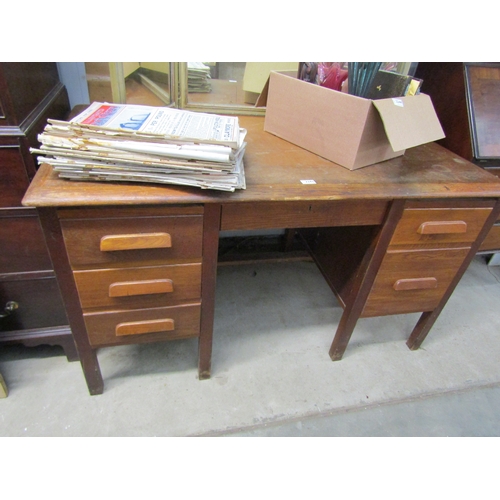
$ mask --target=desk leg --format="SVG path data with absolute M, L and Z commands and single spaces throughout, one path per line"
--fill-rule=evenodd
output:
M 200 380 L 209 379 L 211 375 L 211 364 L 215 298 L 218 250 L 221 209 L 221 206 L 217 204 L 206 204 L 204 210 L 203 245 L 202 282 L 201 295 L 202 293 L 202 302 L 201 319 L 199 343 L 199 357 L 198 368 Z
M 359 313 L 355 312 L 357 308 L 345 309 L 342 316 L 333 341 L 330 348 L 329 355 L 332 361 L 336 361 L 341 360 L 343 356 L 359 317 Z
M 52 208 L 39 208 L 38 210 L 46 241 L 55 271 L 71 329 L 89 391 L 91 395 L 103 394 L 103 381 L 95 350 L 90 345 L 87 334 L 74 277 L 65 248 L 64 241 L 56 211 Z
M 350 296 L 346 302 L 346 306 L 338 327 L 329 352 L 330 357 L 333 361 L 337 361 L 342 358 L 358 320 L 361 316 L 363 309 L 384 256 L 397 224 L 403 212 L 404 204 L 404 200 L 396 200 L 392 204 L 377 238 L 372 243 L 364 257 Z
M 421 345 L 440 314 L 442 307 L 429 312 L 424 312 L 420 317 L 412 333 L 406 343 L 410 350 L 417 350 Z

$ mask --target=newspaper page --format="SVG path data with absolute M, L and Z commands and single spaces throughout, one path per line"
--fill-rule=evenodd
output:
M 226 145 L 236 149 L 241 145 L 239 124 L 237 117 L 187 111 L 165 107 L 155 107 L 139 105 L 114 104 L 94 102 L 83 112 L 71 120 L 72 123 L 132 133 L 155 135 L 170 139 Z

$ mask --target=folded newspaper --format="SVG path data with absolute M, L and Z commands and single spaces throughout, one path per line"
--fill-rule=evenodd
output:
M 96 102 L 70 121 L 49 120 L 42 134 L 38 136 L 41 145 L 39 149 L 32 148 L 31 152 L 38 155 L 37 162 L 51 164 L 61 178 L 75 180 L 158 183 L 193 186 L 205 189 L 232 191 L 246 188 L 243 160 L 246 144 L 245 140 L 246 130 L 239 127 L 238 117 L 225 116 L 160 107 L 101 103 Z

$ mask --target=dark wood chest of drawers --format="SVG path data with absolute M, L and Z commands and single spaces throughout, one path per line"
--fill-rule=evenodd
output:
M 1 246 L 0 263 L 0 343 L 21 343 L 28 345 L 50 344 L 63 346 L 68 359 L 75 359 L 77 355 L 57 282 L 36 209 L 22 207 L 21 200 L 37 169 L 36 161 L 32 156 L 28 148 L 38 146 L 37 135 L 43 130 L 48 118 L 65 118 L 70 110 L 66 90 L 59 80 L 56 63 L 38 63 L 0 63 L 0 184 L 2 192 L 0 199 L 0 242 Z

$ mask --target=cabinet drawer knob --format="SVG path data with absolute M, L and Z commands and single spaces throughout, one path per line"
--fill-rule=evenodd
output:
M 160 319 L 158 320 L 153 320 L 133 322 L 127 322 L 118 324 L 115 329 L 116 336 L 137 335 L 168 331 L 174 331 L 174 319 Z
M 394 290 L 399 291 L 412 290 L 433 289 L 437 288 L 437 279 L 433 277 L 426 277 L 424 278 L 400 279 L 395 282 L 393 286 Z
M 420 234 L 444 234 L 463 233 L 467 233 L 467 223 L 464 221 L 429 221 L 421 224 L 417 231 Z
M 0 318 L 4 318 L 7 317 L 13 313 L 19 306 L 17 302 L 13 301 L 8 301 L 5 306 L 3 312 L 0 312 Z
M 145 249 L 162 248 L 171 248 L 172 244 L 170 233 L 161 233 L 123 234 L 125 235 L 107 235 L 102 237 L 100 243 L 100 250 L 104 252 L 111 251 Z
M 168 279 L 158 279 L 156 280 L 130 281 L 128 282 L 116 282 L 109 285 L 109 297 L 121 297 L 141 295 L 154 294 L 169 293 L 173 292 L 173 281 Z

